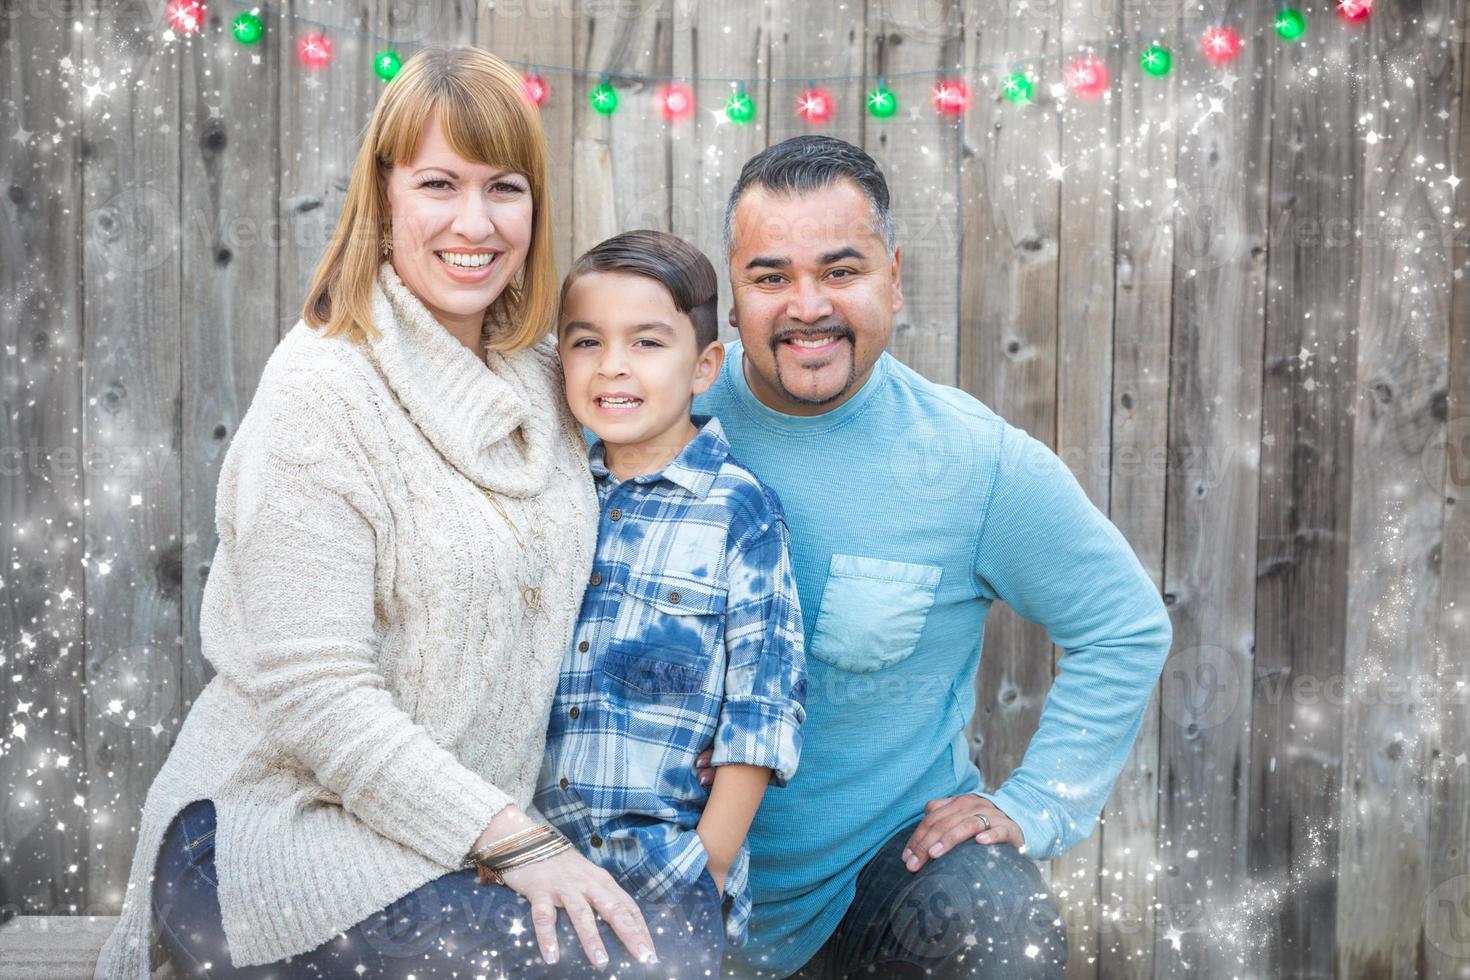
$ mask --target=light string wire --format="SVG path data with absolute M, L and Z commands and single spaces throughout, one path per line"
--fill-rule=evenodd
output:
M 1082 54 L 1111 49 L 1118 50 L 1145 42 L 1154 43 L 1177 39 L 1195 41 L 1203 29 L 1226 25 L 1218 17 L 1182 21 L 1172 30 L 1142 31 L 1114 38 L 1093 40 L 1070 44 L 1064 50 L 969 65 L 962 63 L 951 66 L 882 73 L 882 79 L 933 77 L 949 74 L 967 78 L 974 72 L 997 70 L 1023 71 L 1031 64 L 1044 64 L 1064 58 L 1069 54 Z M 565 66 L 501 57 L 506 63 L 530 72 L 592 77 L 607 81 L 716 83 L 738 86 L 754 83 L 785 83 L 812 84 L 872 80 L 874 73 L 822 75 L 807 74 L 756 78 L 681 74 L 660 74 Z M 362 38 L 388 45 L 401 54 L 405 44 L 388 36 L 321 21 L 292 13 L 272 4 L 232 1 L 238 8 L 236 13 L 251 12 L 318 28 L 320 32 Z M 442 42 L 408 41 L 405 46 L 410 51 L 438 45 Z

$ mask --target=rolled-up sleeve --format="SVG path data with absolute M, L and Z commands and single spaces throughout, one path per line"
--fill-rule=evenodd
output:
M 728 560 L 728 590 L 725 617 L 726 674 L 724 699 L 715 738 L 711 765 L 745 764 L 772 769 L 771 784 L 784 787 L 796 772 L 801 746 L 801 727 L 805 717 L 806 680 L 802 622 L 789 546 L 789 530 L 777 513 L 735 546 Z

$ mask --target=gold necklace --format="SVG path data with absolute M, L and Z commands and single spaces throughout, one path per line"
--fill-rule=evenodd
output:
M 482 491 L 512 531 L 519 547 L 524 550 L 526 546 L 525 541 L 515 523 L 509 516 L 495 494 L 487 488 L 481 487 Z
M 487 488 L 481 487 L 483 493 L 511 530 L 519 547 L 524 551 L 527 547 L 526 542 L 517 525 L 511 518 L 494 492 Z M 533 617 L 539 612 L 541 602 L 540 587 L 523 583 L 521 587 L 521 596 L 529 614 Z M 535 514 L 532 521 L 532 536 L 539 541 L 543 538 L 543 528 L 540 515 Z M 536 557 L 542 559 L 539 564 L 544 570 L 546 563 L 538 547 Z

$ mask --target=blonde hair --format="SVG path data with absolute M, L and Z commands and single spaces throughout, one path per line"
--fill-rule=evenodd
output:
M 408 59 L 380 97 L 361 142 L 338 224 L 313 276 L 301 316 L 312 328 L 324 327 L 324 336 L 346 335 L 356 343 L 379 338 L 372 320 L 372 291 L 380 262 L 380 242 L 385 234 L 387 208 L 386 177 L 393 167 L 413 161 L 425 121 L 434 113 L 450 147 L 464 159 L 514 170 L 528 177 L 534 212 L 531 244 L 518 284 L 509 284 L 485 314 L 492 333 L 491 349 L 507 352 L 526 350 L 547 334 L 553 326 L 558 299 L 548 184 L 547 148 L 538 111 L 525 94 L 520 74 L 499 58 L 481 49 L 464 46 L 424 48 Z

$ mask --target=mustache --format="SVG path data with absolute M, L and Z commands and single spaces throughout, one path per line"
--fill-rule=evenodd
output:
M 846 324 L 835 319 L 812 324 L 802 324 L 801 326 L 778 330 L 772 334 L 771 347 L 775 348 L 782 342 L 793 339 L 805 339 L 829 336 L 833 336 L 851 341 L 855 341 L 855 332 Z

